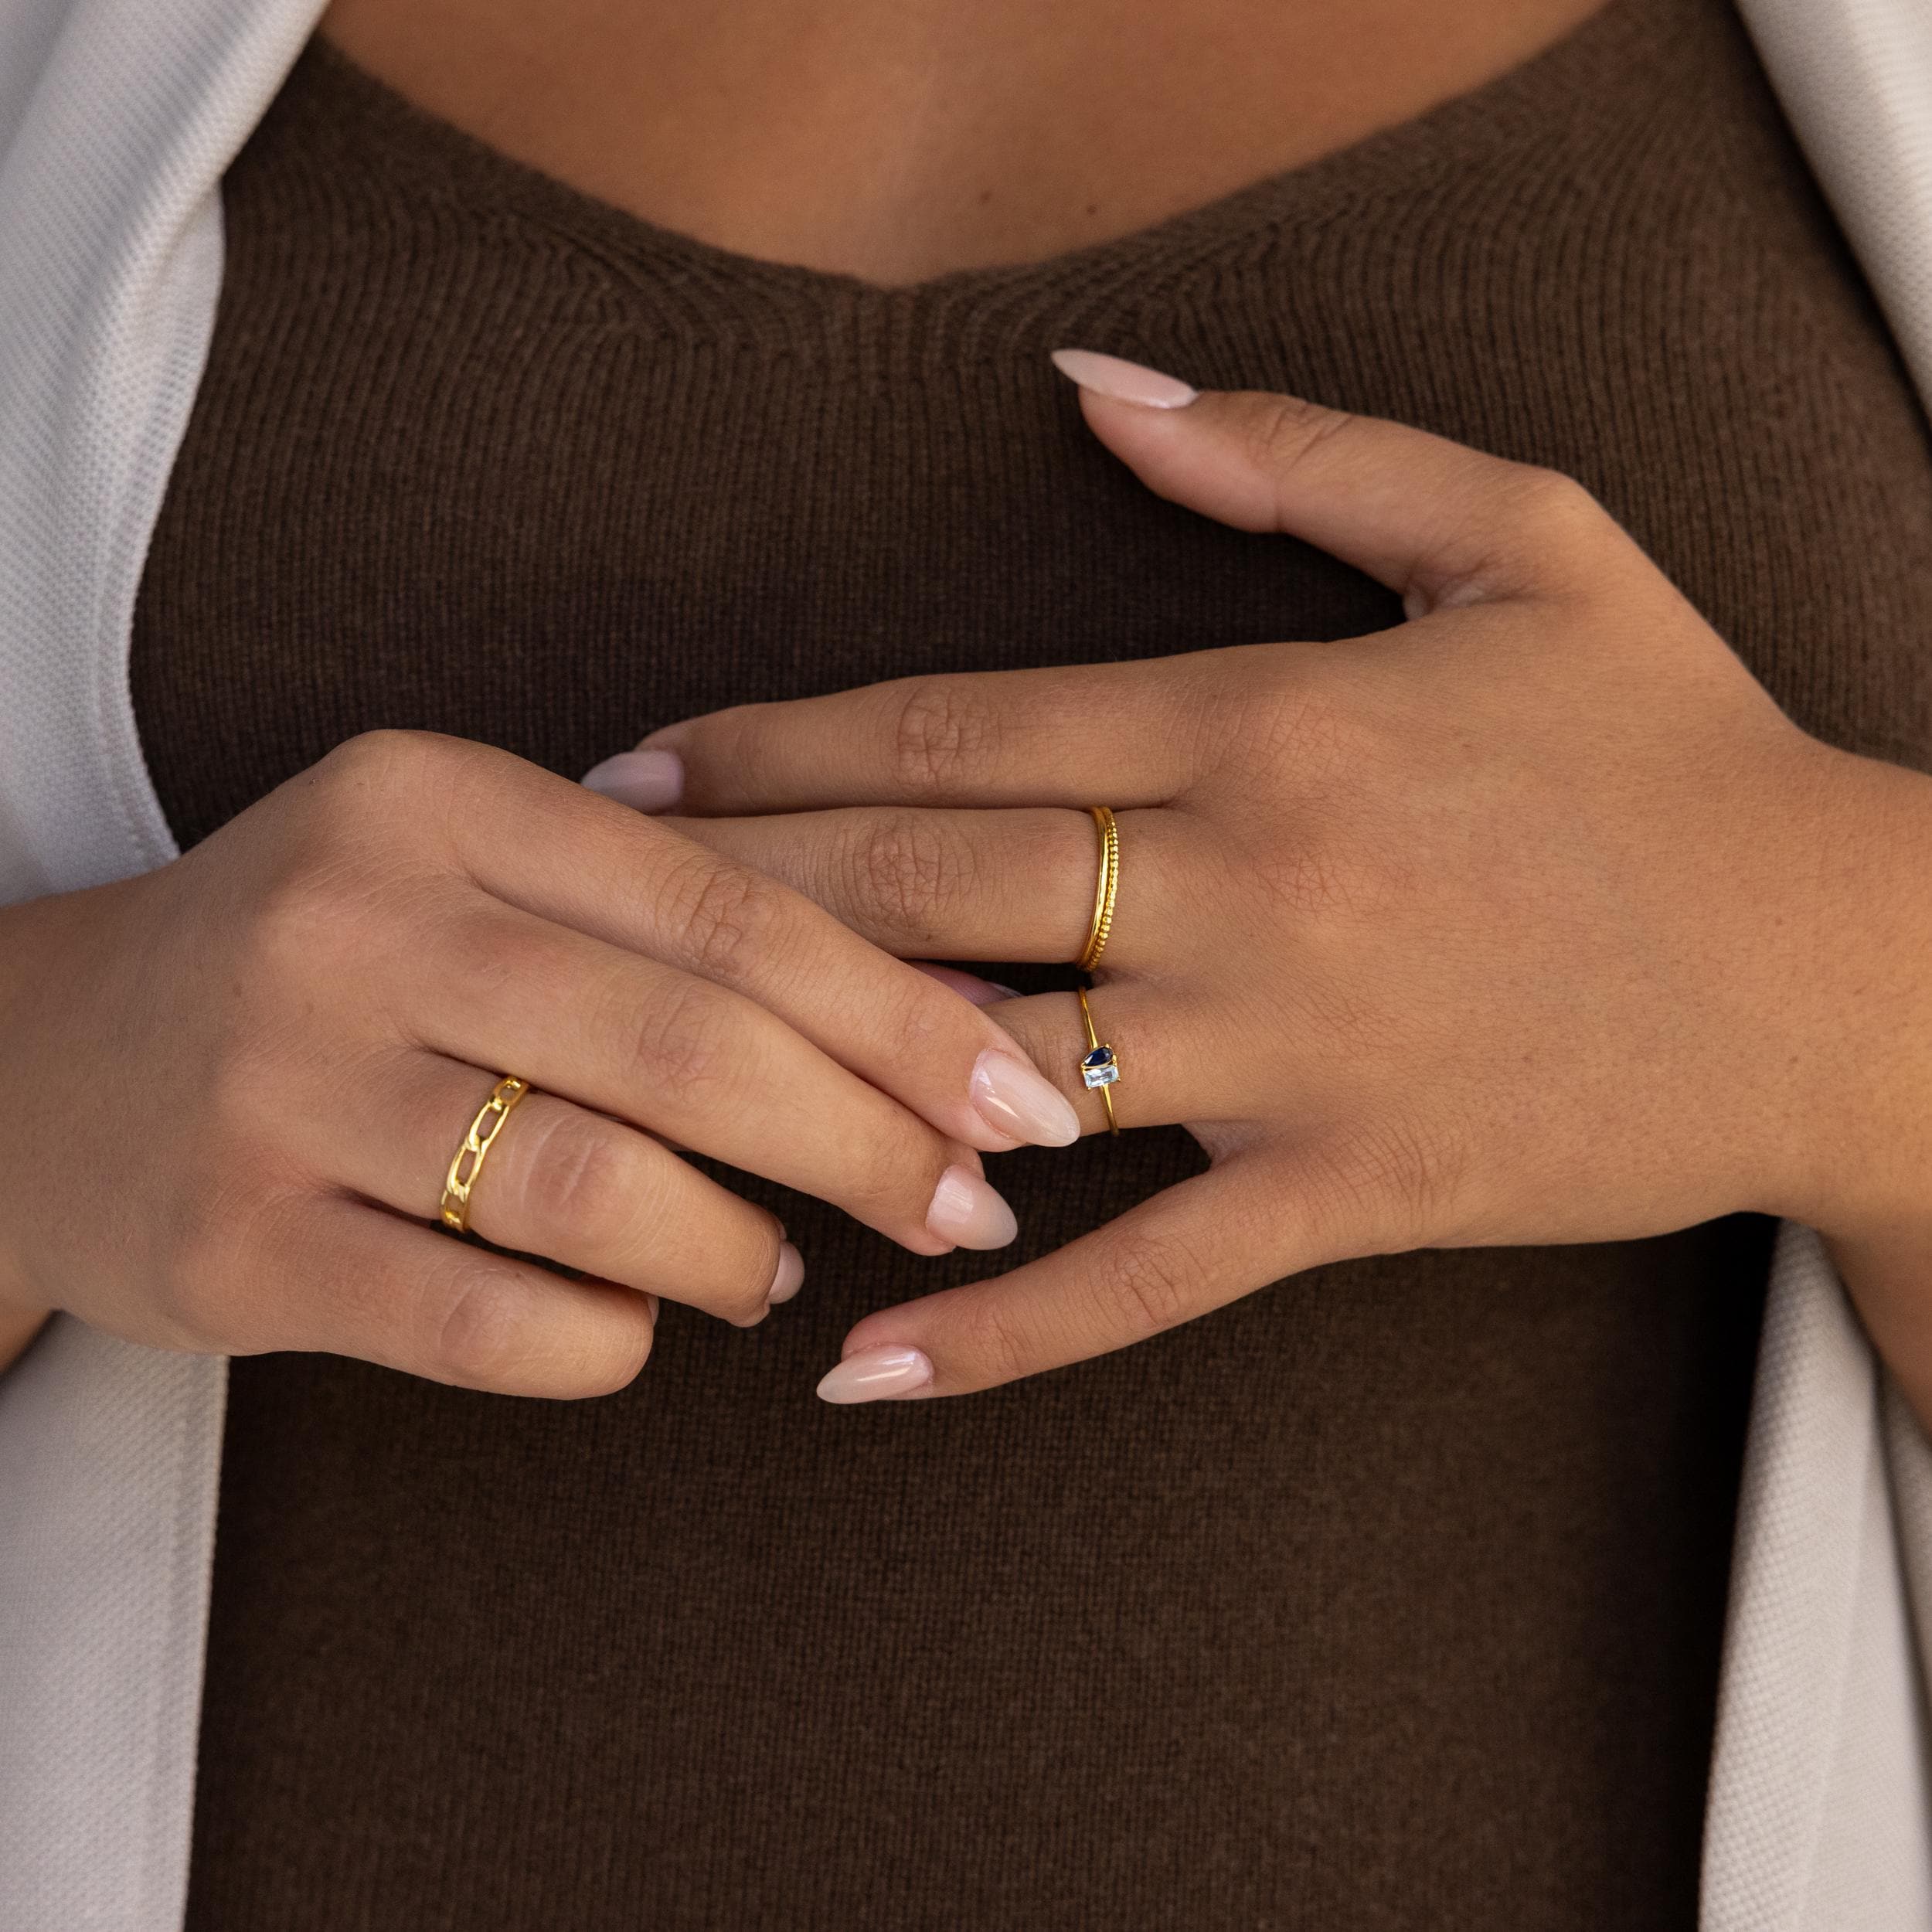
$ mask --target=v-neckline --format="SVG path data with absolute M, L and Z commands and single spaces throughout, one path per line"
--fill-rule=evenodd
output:
M 1525 61 L 1413 117 L 1140 228 L 1028 261 L 965 266 L 904 284 L 883 284 L 852 274 L 748 253 L 662 224 L 512 156 L 409 97 L 317 32 L 304 46 L 291 79 L 314 79 L 356 98 L 372 131 L 417 165 L 432 162 L 448 185 L 486 183 L 495 202 L 578 237 L 608 260 L 662 270 L 674 266 L 704 281 L 753 287 L 769 298 L 893 311 L 1121 283 L 1145 274 L 1184 271 L 1310 211 L 1368 168 L 1380 172 L 1409 150 L 1423 161 L 1437 149 L 1467 162 L 1472 137 L 1487 125 L 1506 132 L 1520 124 L 1519 108 L 1549 94 L 1561 98 L 1587 88 L 1605 69 L 1643 55 L 1658 26 L 1661 0 L 1607 0 L 1607 4 Z

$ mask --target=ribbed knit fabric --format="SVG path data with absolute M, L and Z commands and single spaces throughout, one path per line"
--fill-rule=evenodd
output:
M 815 1205 L 764 1186 L 808 1256 L 804 1293 L 749 1334 L 669 1307 L 651 1367 L 619 1396 L 570 1406 L 469 1395 L 328 1357 L 236 1361 L 227 1429 L 189 1920 L 196 1932 L 254 1928 L 1656 1927 L 1691 1924 L 1730 1529 L 1767 1230 L 1743 1220 L 1640 1244 L 1391 1257 L 1311 1274 L 1130 1352 L 964 1401 L 828 1411 L 809 1389 L 859 1313 L 1049 1249 L 1199 1165 L 1178 1131 L 1005 1157 L 993 1167 L 1023 1230 L 1009 1255 L 917 1261 Z M 1713 0 L 1613 0 L 1608 10 L 1515 74 L 1345 152 L 1113 243 L 894 291 L 740 255 L 662 230 L 492 153 L 313 42 L 227 178 L 228 272 L 209 366 L 152 545 L 134 628 L 134 701 L 162 804 L 185 844 L 358 729 L 406 723 L 487 738 L 573 774 L 659 723 L 740 699 L 804 694 L 917 669 L 1097 660 L 1389 624 L 1393 600 L 1331 559 L 1225 529 L 1153 498 L 1088 435 L 1048 349 L 1108 349 L 1215 386 L 1287 387 L 1574 471 L 1594 488 L 1810 730 L 1877 754 L 1932 764 L 1932 450 L 1894 353 L 1731 15 Z

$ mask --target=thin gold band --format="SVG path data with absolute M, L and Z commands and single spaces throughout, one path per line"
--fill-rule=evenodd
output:
M 1096 825 L 1099 842 L 1099 864 L 1090 928 L 1086 945 L 1076 963 L 1079 970 L 1090 972 L 1097 966 L 1111 934 L 1119 875 L 1119 837 L 1114 813 L 1104 805 L 1088 808 Z
M 1090 1055 L 1106 1052 L 1111 1066 L 1115 1063 L 1111 1046 L 1104 1047 L 1097 1036 L 1084 986 L 1077 988 Z M 1099 1084 L 1088 1083 L 1099 1093 L 1106 1112 L 1110 1134 L 1117 1134 L 1118 1131 L 1111 1090 L 1113 1079 Z M 1114 1079 L 1117 1080 L 1117 1070 L 1114 1072 Z
M 448 1168 L 439 1210 L 443 1223 L 460 1233 L 467 1230 L 470 1197 L 486 1155 L 501 1131 L 504 1121 L 529 1089 L 529 1082 L 515 1076 L 505 1076 L 498 1081 L 488 1099 L 477 1113 Z

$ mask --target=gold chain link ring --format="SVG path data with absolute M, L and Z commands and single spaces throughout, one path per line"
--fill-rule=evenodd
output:
M 458 1233 L 467 1231 L 470 1196 L 486 1156 L 512 1110 L 529 1090 L 529 1083 L 517 1077 L 506 1076 L 499 1080 L 469 1125 L 467 1134 L 449 1165 L 439 1210 L 442 1223 Z

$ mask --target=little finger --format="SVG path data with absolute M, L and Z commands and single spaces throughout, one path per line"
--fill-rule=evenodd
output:
M 646 1297 L 605 1281 L 573 1281 L 538 1267 L 440 1233 L 359 1201 L 331 1196 L 277 1221 L 258 1260 L 264 1281 L 274 1284 L 276 1332 L 272 1338 L 237 1342 L 233 1352 L 271 1349 L 328 1351 L 458 1386 L 521 1395 L 577 1398 L 611 1393 L 631 1382 L 642 1368 L 651 1350 L 655 1320 Z

